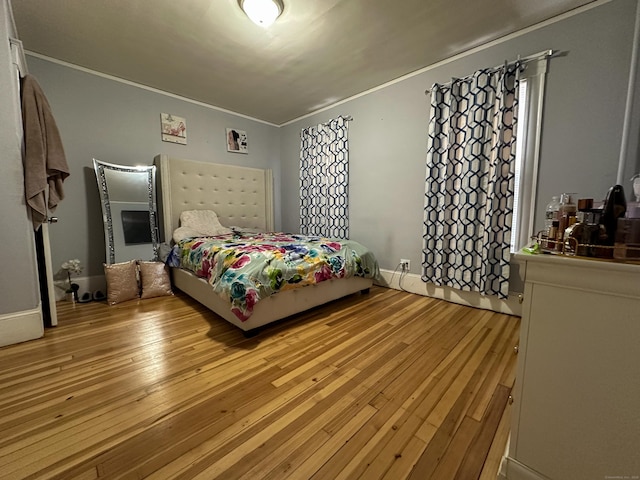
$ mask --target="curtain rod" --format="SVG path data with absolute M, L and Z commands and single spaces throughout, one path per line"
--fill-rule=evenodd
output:
M 344 119 L 346 121 L 353 121 L 353 117 L 350 115 L 341 115 L 324 123 L 320 123 L 320 125 L 326 126 L 330 125 L 331 122 L 336 120 L 340 118 Z
M 328 122 L 316 124 L 311 126 L 306 127 L 301 129 L 301 135 L 305 132 L 318 127 L 319 126 L 330 126 L 331 123 L 336 120 L 341 118 L 345 120 L 346 121 L 353 121 L 353 117 L 350 115 L 341 115 L 339 116 L 328 121 Z
M 526 63 L 543 58 L 551 58 L 562 55 L 564 53 L 557 50 L 553 50 L 549 49 L 521 58 L 519 57 L 515 60 L 498 65 L 492 68 L 497 69 L 504 66 L 505 64 L 510 65 L 514 64 L 517 62 Z M 430 95 L 432 88 L 425 90 L 425 95 Z
M 347 121 L 353 121 L 353 117 L 350 115 L 343 115 L 336 117 L 336 119 L 332 119 L 335 120 L 341 118 Z M 330 120 L 330 121 L 323 124 L 324 125 L 325 125 L 329 124 L 332 120 Z

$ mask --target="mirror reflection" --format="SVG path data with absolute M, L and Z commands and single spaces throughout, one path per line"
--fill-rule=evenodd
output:
M 155 194 L 155 166 L 126 166 L 107 163 L 93 158 L 94 168 L 100 192 L 105 235 L 106 263 L 117 263 L 134 259 L 143 260 L 158 260 L 158 240 L 157 217 Z

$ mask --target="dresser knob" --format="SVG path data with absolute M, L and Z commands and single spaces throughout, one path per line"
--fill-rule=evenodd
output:
M 513 404 L 514 400 L 512 395 L 509 395 L 508 398 L 508 403 L 509 405 Z
M 518 303 L 521 304 L 522 304 L 524 300 L 524 296 L 521 294 L 519 294 L 518 297 Z
M 516 354 L 516 356 L 519 352 L 519 345 L 515 345 L 517 346 L 514 346 L 513 351 L 514 349 L 514 354 Z

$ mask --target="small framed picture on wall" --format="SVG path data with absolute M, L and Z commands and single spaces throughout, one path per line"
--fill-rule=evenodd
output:
M 162 141 L 186 145 L 187 143 L 186 122 L 185 118 L 177 116 L 171 114 L 161 113 L 161 119 Z
M 232 128 L 226 128 L 226 133 L 227 151 L 230 152 L 248 154 L 248 142 L 247 135 L 245 131 Z

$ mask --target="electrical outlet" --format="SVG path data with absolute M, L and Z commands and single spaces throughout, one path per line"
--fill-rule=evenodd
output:
M 409 271 L 410 269 L 410 260 L 408 259 L 402 259 L 400 260 L 401 268 L 404 271 Z

